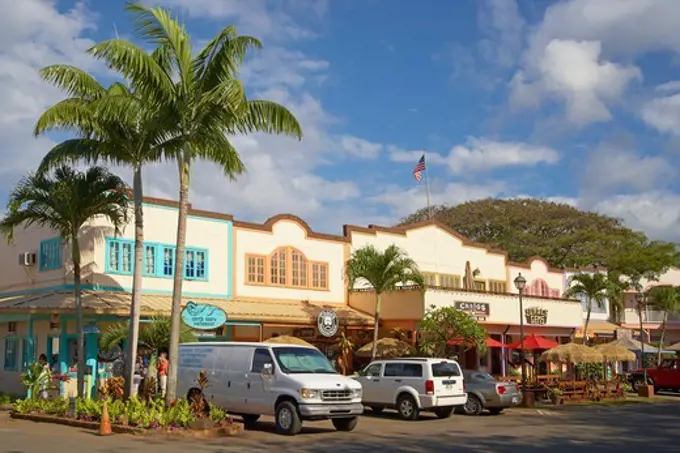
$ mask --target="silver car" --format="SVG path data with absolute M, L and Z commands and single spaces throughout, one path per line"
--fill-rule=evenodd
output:
M 463 370 L 463 372 L 468 398 L 466 404 L 457 411 L 469 415 L 479 415 L 485 409 L 494 415 L 498 415 L 506 408 L 519 405 L 521 401 L 521 394 L 516 383 L 502 382 L 497 380 L 488 373 L 482 371 L 472 370 Z

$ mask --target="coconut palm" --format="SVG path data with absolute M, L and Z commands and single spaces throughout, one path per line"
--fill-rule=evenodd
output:
M 664 346 L 664 340 L 667 326 L 668 316 L 676 314 L 680 311 L 680 288 L 669 285 L 662 285 L 651 287 L 648 293 L 650 307 L 654 309 L 663 312 L 663 318 L 657 361 L 659 366 L 662 358 L 662 350 Z
M 418 269 L 417 264 L 395 245 L 391 245 L 382 252 L 369 245 L 356 250 L 352 254 L 347 264 L 346 271 L 350 288 L 354 288 L 356 283 L 367 285 L 373 288 L 375 295 L 374 326 L 374 336 L 371 357 L 375 360 L 377 349 L 377 344 L 379 333 L 379 322 L 381 307 L 381 298 L 383 293 L 393 291 L 400 285 L 414 284 L 424 288 L 424 279 Z
M 58 144 L 43 158 L 39 171 L 47 171 L 60 165 L 82 161 L 93 163 L 100 161 L 130 167 L 133 172 L 133 188 L 135 228 L 135 243 L 129 337 L 125 366 L 125 397 L 132 393 L 134 374 L 134 363 L 132 358 L 136 357 L 140 312 L 140 303 L 143 275 L 144 238 L 142 168 L 146 164 L 160 160 L 165 140 L 156 109 L 134 94 L 122 83 L 114 83 L 107 89 L 89 74 L 75 67 L 66 65 L 53 65 L 42 69 L 41 74 L 44 79 L 61 89 L 70 97 L 52 106 L 43 113 L 35 126 L 35 136 L 54 130 L 65 130 L 76 133 L 76 137 Z
M 78 396 L 82 397 L 84 393 L 84 381 L 85 361 L 83 319 L 81 292 L 81 258 L 79 236 L 81 228 L 90 220 L 96 217 L 106 217 L 112 224 L 117 233 L 128 222 L 128 201 L 125 194 L 127 187 L 122 179 L 102 167 L 93 167 L 83 172 L 67 167 L 59 167 L 54 172 L 53 178 L 46 174 L 31 174 L 22 179 L 10 195 L 6 216 L 0 223 L 0 229 L 11 242 L 14 230 L 20 226 L 25 228 L 35 225 L 57 231 L 64 242 L 70 243 L 73 266 L 74 291 L 77 316 L 78 352 L 77 382 Z
M 138 341 L 139 345 L 143 346 L 151 350 L 156 354 L 161 351 L 169 349 L 170 343 L 171 325 L 169 316 L 158 316 L 151 319 L 149 323 L 145 324 L 140 330 Z M 103 351 L 110 351 L 113 347 L 118 346 L 124 341 L 128 339 L 129 322 L 110 325 L 102 334 L 100 341 L 100 346 Z M 180 343 L 186 343 L 195 341 L 195 337 L 191 328 L 182 324 L 180 332 Z
M 247 99 L 243 85 L 236 77 L 246 55 L 250 49 L 262 47 L 256 38 L 238 35 L 234 26 L 226 27 L 199 52 L 194 53 L 191 38 L 184 27 L 164 9 L 131 4 L 126 8 L 132 14 L 139 36 L 158 47 L 151 55 L 139 46 L 124 40 L 114 39 L 100 43 L 91 49 L 91 53 L 122 74 L 129 82 L 136 94 L 159 108 L 165 130 L 166 143 L 163 157 L 177 161 L 179 170 L 179 208 L 171 316 L 172 338 L 169 350 L 169 368 L 166 399 L 171 402 L 175 397 L 182 286 L 184 271 L 187 213 L 191 165 L 196 159 L 209 160 L 217 163 L 228 177 L 233 178 L 245 171 L 244 163 L 227 136 L 259 132 L 283 134 L 301 138 L 302 132 L 299 123 L 290 111 L 278 104 L 268 101 Z
M 585 298 L 587 311 L 583 334 L 583 344 L 585 345 L 587 341 L 587 331 L 594 302 L 600 308 L 604 308 L 606 301 L 607 292 L 610 286 L 605 275 L 600 273 L 594 273 L 590 274 L 584 273 L 574 275 L 571 279 L 571 287 L 566 291 L 567 297 L 581 298 Z

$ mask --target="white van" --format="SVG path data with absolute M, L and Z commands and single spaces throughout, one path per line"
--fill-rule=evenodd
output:
M 317 348 L 294 345 L 257 343 L 200 342 L 180 344 L 177 396 L 190 398 L 199 390 L 196 381 L 201 370 L 206 370 L 209 381 L 204 398 L 232 414 L 242 416 L 246 425 L 252 425 L 263 415 L 275 415 L 277 432 L 290 435 L 297 434 L 301 429 L 302 420 L 317 420 L 330 419 L 337 430 L 350 431 L 355 428 L 358 416 L 363 413 L 361 385 L 355 380 L 338 374 L 324 355 Z
M 440 418 L 449 418 L 456 408 L 464 406 L 467 400 L 464 377 L 457 362 L 453 360 L 433 358 L 399 358 L 371 362 L 356 378 L 363 386 L 363 402 L 375 413 L 380 413 L 386 408 L 395 408 L 403 419 L 414 420 L 418 418 L 421 411 L 432 411 Z

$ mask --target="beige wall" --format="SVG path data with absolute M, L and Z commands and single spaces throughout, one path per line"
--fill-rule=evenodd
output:
M 28 332 L 28 323 L 24 322 L 17 322 L 17 332 L 10 334 L 8 330 L 8 322 L 0 323 L 0 392 L 16 395 L 20 395 L 24 394 L 24 387 L 21 383 L 21 373 L 20 369 L 21 361 L 21 342 L 19 339 L 17 346 L 17 371 L 5 371 L 4 367 L 5 347 L 5 337 L 10 336 L 15 336 L 19 338 L 27 336 Z
M 353 231 L 351 236 L 352 242 L 352 251 L 367 245 L 373 245 L 381 251 L 394 243 L 407 253 L 409 257 L 416 261 L 421 272 L 426 272 L 464 276 L 466 261 L 470 262 L 472 270 L 479 269 L 482 273 L 474 279 L 487 280 L 507 281 L 506 262 L 505 255 L 490 252 L 483 248 L 463 245 L 462 241 L 448 232 L 435 225 L 429 225 L 406 231 L 406 235 L 383 232 L 379 231 L 375 234 Z M 360 283 L 356 286 L 361 287 Z
M 386 320 L 418 320 L 422 319 L 424 313 L 423 294 L 417 290 L 409 290 L 386 293 L 381 296 L 381 319 Z M 349 305 L 358 310 L 371 315 L 375 315 L 375 293 L 371 291 L 362 291 L 360 292 L 350 292 L 349 297 Z
M 345 303 L 345 284 L 343 276 L 345 257 L 345 243 L 341 242 L 307 237 L 307 232 L 305 228 L 293 220 L 286 219 L 277 221 L 273 226 L 272 232 L 250 229 L 238 226 L 234 226 L 234 244 L 235 252 L 234 261 L 236 269 L 235 288 L 235 297 L 241 299 L 254 298 L 258 299 L 305 300 L 316 302 Z M 250 285 L 245 283 L 247 274 L 246 254 L 267 255 L 273 253 L 278 247 L 289 246 L 297 249 L 305 255 L 308 261 L 315 261 L 328 263 L 328 290 L 278 287 L 263 285 Z
M 518 266 L 510 264 L 508 267 L 508 284 L 509 292 L 515 294 L 519 293 L 514 284 L 514 279 L 521 273 L 523 277 L 527 280 L 527 292 L 537 287 L 532 285 L 533 283 L 542 280 L 547 284 L 551 291 L 549 295 L 543 296 L 556 297 L 561 297 L 564 292 L 564 272 L 551 272 L 546 263 L 540 259 L 532 259 L 527 266 Z M 539 293 L 533 295 L 542 295 Z
M 519 297 L 513 296 L 473 293 L 462 291 L 432 291 L 428 290 L 425 294 L 425 304 L 427 308 L 433 305 L 437 308 L 449 306 L 455 306 L 455 302 L 475 302 L 488 303 L 490 312 L 485 322 L 489 324 L 518 325 L 520 312 L 519 307 Z M 537 307 L 548 310 L 546 326 L 573 328 L 580 328 L 582 324 L 581 306 L 579 302 L 552 300 L 530 297 L 523 297 L 523 308 Z
M 189 216 L 187 223 L 187 235 L 186 246 L 208 249 L 208 281 L 200 281 L 184 280 L 183 291 L 189 293 L 202 293 L 208 295 L 228 295 L 228 274 L 233 271 L 229 268 L 228 233 L 229 224 L 208 218 Z M 91 223 L 87 240 L 94 245 L 92 254 L 83 256 L 92 272 L 87 282 L 108 287 L 121 287 L 128 290 L 132 287 L 132 275 L 109 274 L 105 272 L 106 237 L 113 237 L 113 231 L 110 224 L 104 218 Z M 176 209 L 162 206 L 144 205 L 144 217 L 145 243 L 175 244 L 178 212 Z M 172 292 L 172 278 L 144 276 L 143 290 Z M 134 239 L 134 231 L 133 218 L 119 237 L 126 239 Z
M 40 241 L 57 237 L 58 233 L 50 229 L 36 226 L 32 226 L 26 229 L 20 227 L 15 230 L 13 242 L 9 243 L 3 238 L 0 242 L 0 294 L 29 290 L 61 285 L 66 283 L 64 266 L 56 270 L 40 271 L 39 266 L 40 260 L 39 253 Z M 26 252 L 36 253 L 37 260 L 36 265 L 28 267 L 19 264 L 19 254 Z M 69 251 L 65 246 L 62 251 L 63 261 L 68 261 Z

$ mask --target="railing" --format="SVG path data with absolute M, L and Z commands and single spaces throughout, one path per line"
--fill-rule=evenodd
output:
M 641 314 L 642 316 L 642 321 L 645 323 L 663 323 L 664 314 L 662 311 L 652 310 L 643 310 Z M 638 314 L 637 310 L 631 309 L 627 309 L 625 318 L 627 323 L 638 323 L 639 321 Z M 680 322 L 680 314 L 673 314 L 668 316 L 667 322 L 671 323 L 676 323 Z

